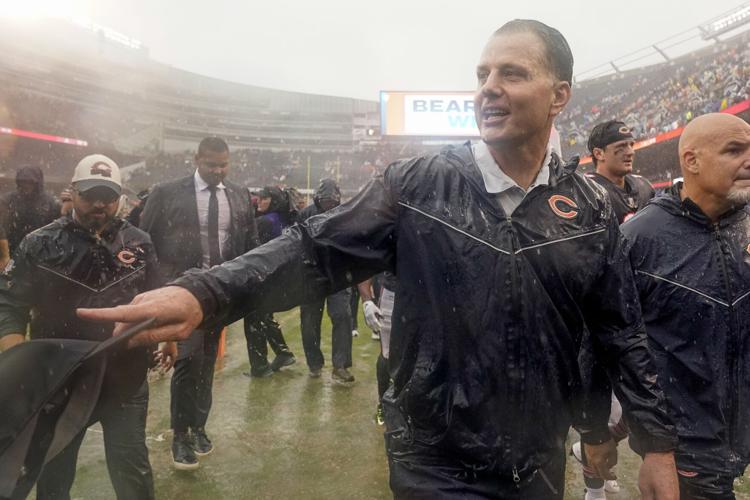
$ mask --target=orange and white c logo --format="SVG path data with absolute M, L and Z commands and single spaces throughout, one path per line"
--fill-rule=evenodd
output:
M 549 198 L 548 202 L 553 212 L 560 217 L 566 219 L 571 219 L 576 217 L 578 213 L 578 208 L 576 203 L 569 198 L 561 195 L 554 195 Z

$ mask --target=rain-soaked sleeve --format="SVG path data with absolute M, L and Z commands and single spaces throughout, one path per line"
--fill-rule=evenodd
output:
M 0 276 L 0 338 L 12 334 L 18 334 L 25 335 L 30 318 L 30 311 L 37 290 L 34 283 L 35 270 L 28 253 L 28 239 L 24 239 L 14 254 L 12 262 Z
M 352 286 L 377 273 L 394 269 L 395 255 L 395 230 L 398 198 L 394 170 L 391 165 L 383 177 L 375 178 L 357 195 L 345 204 L 286 229 L 281 236 L 237 258 L 205 271 L 191 270 L 170 284 L 186 288 L 198 298 L 204 313 L 204 324 L 227 324 L 255 311 L 265 312 L 282 311 L 303 303 L 308 303 L 342 289 Z
M 606 369 L 616 396 L 622 405 L 625 420 L 629 427 L 631 447 L 639 454 L 673 450 L 676 445 L 676 433 L 671 419 L 668 414 L 664 396 L 657 382 L 656 369 L 648 345 L 635 284 L 623 237 L 613 216 L 609 225 L 609 243 L 606 249 L 606 264 L 584 305 L 587 325 L 591 334 L 594 361 Z M 593 400 L 602 403 L 602 394 L 596 395 L 596 386 Z M 607 385 L 601 383 L 599 390 Z

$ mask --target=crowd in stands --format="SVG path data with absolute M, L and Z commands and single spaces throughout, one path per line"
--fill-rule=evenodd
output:
M 620 73 L 580 84 L 574 91 L 572 101 L 556 122 L 567 154 L 584 154 L 589 131 L 596 123 L 612 119 L 622 119 L 633 129 L 639 139 L 653 138 L 657 135 L 683 126 L 693 118 L 701 114 L 719 111 L 750 98 L 750 31 L 735 38 L 657 66 Z

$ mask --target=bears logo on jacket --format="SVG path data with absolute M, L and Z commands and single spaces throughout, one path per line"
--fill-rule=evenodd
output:
M 548 200 L 549 205 L 553 212 L 558 216 L 565 219 L 570 219 L 575 218 L 578 214 L 578 207 L 576 203 L 568 197 L 561 195 L 553 195 Z

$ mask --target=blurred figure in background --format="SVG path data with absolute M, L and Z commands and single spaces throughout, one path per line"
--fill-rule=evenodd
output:
M 321 324 L 324 306 L 327 301 L 328 312 L 332 325 L 332 362 L 333 366 L 332 377 L 335 382 L 345 384 L 354 382 L 354 377 L 348 370 L 352 365 L 352 326 L 350 298 L 351 294 L 351 287 L 328 296 L 326 299 L 300 306 L 301 325 L 303 345 L 311 378 L 320 377 L 324 362 L 324 358 L 320 348 L 321 330 Z M 303 222 L 310 218 L 336 208 L 341 204 L 341 195 L 339 187 L 334 179 L 326 178 L 321 180 L 314 197 L 314 203 L 310 205 L 300 212 L 299 221 Z
M 42 171 L 39 167 L 31 166 L 24 166 L 17 171 L 16 178 L 17 191 L 6 194 L 0 198 L 0 224 L 4 231 L 10 257 L 27 234 L 52 222 L 60 216 L 61 212 L 60 204 L 50 195 L 44 192 L 44 176 Z M 1 256 L 5 243 L 0 242 L 0 257 L 7 259 L 7 256 Z M 5 268 L 6 259 L 0 265 Z
M 269 376 L 284 367 L 295 363 L 296 359 L 286 343 L 280 326 L 274 319 L 272 314 L 255 314 L 247 316 L 244 320 L 244 328 L 250 365 L 250 372 L 244 372 L 246 376 L 262 378 Z M 293 223 L 296 217 L 296 208 L 289 193 L 275 186 L 267 186 L 258 193 L 258 216 L 256 220 L 260 244 L 263 244 L 281 235 L 283 229 Z M 267 359 L 268 351 L 269 344 L 275 355 L 274 359 L 270 364 Z

